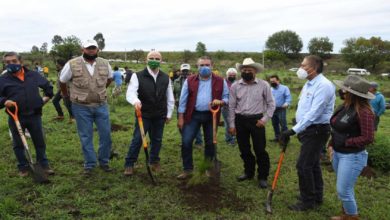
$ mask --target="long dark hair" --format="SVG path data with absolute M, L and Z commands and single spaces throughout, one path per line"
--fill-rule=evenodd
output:
M 347 108 L 353 107 L 357 113 L 358 115 L 359 118 L 360 116 L 360 111 L 364 109 L 366 109 L 370 110 L 370 112 L 374 114 L 368 99 L 361 97 L 347 91 L 345 94 L 344 106 Z

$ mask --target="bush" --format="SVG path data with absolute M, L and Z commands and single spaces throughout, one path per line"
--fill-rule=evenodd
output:
M 384 135 L 381 134 L 377 134 L 375 138 L 375 142 L 367 148 L 367 150 L 369 154 L 369 165 L 373 167 L 383 171 L 384 172 L 389 172 L 390 170 L 390 138 Z

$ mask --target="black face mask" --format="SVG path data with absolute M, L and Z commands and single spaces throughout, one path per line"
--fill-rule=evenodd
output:
M 342 89 L 339 89 L 338 92 L 338 94 L 341 100 L 344 100 L 345 98 L 345 94 L 347 93 L 344 93 Z
M 89 55 L 85 53 L 83 53 L 83 58 L 87 60 L 94 60 L 99 56 L 97 54 L 93 55 Z
M 252 73 L 248 72 L 242 72 L 241 75 L 242 79 L 244 79 L 244 81 L 250 81 L 254 79 L 254 75 Z
M 228 81 L 230 81 L 232 83 L 235 81 L 236 77 L 228 77 L 228 79 L 227 77 Z
M 279 85 L 277 83 L 273 82 L 269 84 L 271 85 L 271 87 L 275 88 Z

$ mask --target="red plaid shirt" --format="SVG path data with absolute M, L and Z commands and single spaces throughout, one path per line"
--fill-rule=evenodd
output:
M 374 140 L 374 130 L 375 132 L 374 123 L 375 117 L 373 113 L 370 109 L 361 109 L 359 113 L 358 122 L 360 126 L 360 136 L 350 138 L 346 140 L 346 146 L 356 146 L 363 147 L 373 142 Z

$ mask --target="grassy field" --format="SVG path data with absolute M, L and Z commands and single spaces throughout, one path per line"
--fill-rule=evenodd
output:
M 329 166 L 323 166 L 323 174 L 325 187 L 324 204 L 316 210 L 302 213 L 290 212 L 286 205 L 297 202 L 295 198 L 298 193 L 298 182 L 295 165 L 299 150 L 299 143 L 294 137 L 287 150 L 277 189 L 274 194 L 272 215 L 266 215 L 263 206 L 268 191 L 257 188 L 257 181 L 236 182 L 236 177 L 242 173 L 243 167 L 238 148 L 229 146 L 224 141 L 224 130 L 221 126 L 218 133 L 218 154 L 223 166 L 219 184 L 207 184 L 194 187 L 190 187 L 174 178 L 181 172 L 180 137 L 174 118 L 165 128 L 161 156 L 162 171 L 157 176 L 159 184 L 153 187 L 144 166 L 137 169 L 134 177 L 127 178 L 122 175 L 124 160 L 134 127 L 134 109 L 125 101 L 123 93 L 117 102 L 115 109 L 111 108 L 111 121 L 120 129 L 112 133 L 113 148 L 120 153 L 120 158 L 111 161 L 111 166 L 116 170 L 112 173 L 105 173 L 98 169 L 90 178 L 82 175 L 83 158 L 75 124 L 68 124 L 66 120 L 62 122 L 51 121 L 56 114 L 51 102 L 44 107 L 43 121 L 47 144 L 47 155 L 57 175 L 50 178 L 52 183 L 48 185 L 36 185 L 28 178 L 22 178 L 17 175 L 16 162 L 8 132 L 7 117 L 4 112 L 0 112 L 0 139 L 2 144 L 0 150 L 0 219 L 327 219 L 331 216 L 340 212 L 340 203 L 337 198 L 334 173 L 329 171 Z M 360 178 L 355 188 L 361 219 L 389 219 L 390 187 L 390 175 L 377 172 L 378 177 L 374 179 Z M 291 88 L 294 93 L 293 107 L 287 112 L 289 122 L 294 116 L 298 93 L 304 82 L 298 80 L 292 72 L 280 73 Z M 268 142 L 267 147 L 271 161 L 271 174 L 269 180 L 270 185 L 276 166 L 280 150 L 277 144 Z M 390 113 L 386 112 L 381 121 L 379 132 L 389 136 Z M 200 165 L 203 158 L 203 150 L 194 149 L 195 170 Z M 268 122 L 266 132 L 268 141 L 273 137 L 272 125 Z M 381 88 L 390 88 L 390 81 L 380 80 Z M 143 166 L 145 158 L 142 151 L 138 160 Z M 258 74 L 258 78 L 264 78 L 265 74 Z M 330 78 L 343 78 L 340 74 Z M 95 147 L 98 142 L 95 134 Z M 266 74 L 276 73 L 271 71 Z

